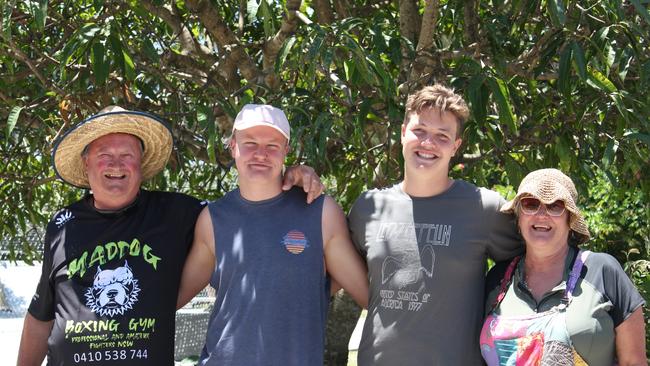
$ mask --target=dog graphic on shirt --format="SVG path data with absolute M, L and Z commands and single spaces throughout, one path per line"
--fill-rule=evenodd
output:
M 93 286 L 87 289 L 85 296 L 87 300 L 86 305 L 99 316 L 108 316 L 123 315 L 126 310 L 132 309 L 132 307 L 138 300 L 138 296 L 140 289 L 131 269 L 126 260 L 124 266 L 113 269 L 102 270 L 99 265 L 93 281 Z

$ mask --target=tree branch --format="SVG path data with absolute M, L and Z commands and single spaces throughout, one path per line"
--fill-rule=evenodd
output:
M 528 51 L 521 54 L 517 59 L 510 63 L 508 68 L 511 72 L 515 69 L 524 70 L 533 70 L 538 64 L 540 60 L 542 50 L 545 49 L 546 45 L 550 42 L 557 36 L 558 32 L 549 30 L 540 37 L 540 39 L 535 42 L 533 47 Z M 531 77 L 528 74 L 527 77 Z
M 159 18 L 172 28 L 173 33 L 177 36 L 181 47 L 181 52 L 183 55 L 194 54 L 211 63 L 217 62 L 212 56 L 211 50 L 199 43 L 193 36 L 191 32 L 183 22 L 182 18 L 175 3 L 162 6 L 157 6 L 150 0 L 141 0 L 139 3 L 148 11 L 153 15 Z
M 313 0 L 314 10 L 315 8 L 316 19 L 317 23 L 329 25 L 334 21 L 334 13 L 331 5 L 329 0 Z
M 62 95 L 66 94 L 62 90 L 55 85 L 49 82 L 42 74 L 39 70 L 34 64 L 32 60 L 16 46 L 12 38 L 6 39 L 1 34 L 0 37 L 4 39 L 9 46 L 8 52 L 13 54 L 19 60 L 25 64 L 32 72 L 37 79 L 38 79 L 45 89 L 53 89 L 57 94 Z
M 351 16 L 351 12 L 350 9 L 353 9 L 352 8 L 347 0 L 333 0 L 334 6 L 335 11 L 338 16 L 337 18 L 339 19 L 343 19 L 347 18 Z
M 212 38 L 219 46 L 221 50 L 229 53 L 233 63 L 237 65 L 243 76 L 252 84 L 259 84 L 259 77 L 261 73 L 259 69 L 247 53 L 239 40 L 227 26 L 218 12 L 210 2 L 206 0 L 187 0 L 186 4 L 189 10 L 196 14 L 208 31 Z
M 464 0 L 464 21 L 465 25 L 464 30 L 464 36 L 466 44 L 474 44 L 479 42 L 479 38 L 478 25 L 479 21 L 478 14 L 478 4 L 476 0 Z
M 443 63 L 465 57 L 474 59 L 490 67 L 494 67 L 495 63 L 488 57 L 484 55 L 477 55 L 473 48 L 478 47 L 477 43 L 461 51 L 438 51 L 422 50 L 418 55 L 413 67 L 416 68 L 431 70 L 438 68 Z M 535 80 L 544 81 L 553 80 L 558 78 L 558 74 L 552 72 L 540 74 L 534 77 L 529 70 L 521 67 L 522 63 L 518 58 L 515 62 L 509 63 L 506 69 L 506 74 L 508 77 L 515 76 L 520 76 L 526 78 L 534 78 Z M 427 78 L 426 73 L 422 73 L 418 78 L 413 78 L 406 82 L 407 85 L 400 85 L 400 91 L 407 87 L 410 90 L 415 86 L 420 84 L 420 82 L 423 78 Z M 534 64 L 529 67 L 534 68 Z
M 412 68 L 408 79 L 409 83 L 418 79 L 431 72 L 434 68 L 422 62 L 422 58 L 427 56 L 424 54 L 433 50 L 435 29 L 439 10 L 439 0 L 425 0 L 425 6 L 419 36 L 418 43 L 416 49 L 416 58 Z
M 263 51 L 263 70 L 265 74 L 265 82 L 271 89 L 275 89 L 279 87 L 279 81 L 273 70 L 277 55 L 288 37 L 294 34 L 298 25 L 298 20 L 297 13 L 300 8 L 302 0 L 288 0 L 286 4 L 287 9 L 282 23 L 280 29 L 273 38 L 265 43 Z
M 202 85 L 206 82 L 208 74 L 203 70 L 204 66 L 198 62 L 193 58 L 187 55 L 177 53 L 170 49 L 168 49 L 161 58 L 162 63 L 170 63 L 175 65 L 180 66 L 191 74 L 198 76 L 201 80 L 196 84 Z
M 418 33 L 422 20 L 420 17 L 417 2 L 416 0 L 399 0 L 399 19 L 400 27 L 399 27 L 401 36 L 409 40 L 414 44 L 416 43 L 418 37 Z M 424 21 L 426 22 L 426 8 Z
M 196 50 L 196 46 L 193 37 L 187 28 L 182 24 L 182 20 L 175 10 L 175 6 L 168 4 L 161 6 L 154 5 L 151 0 L 140 0 L 139 2 L 147 11 L 161 19 L 168 25 L 171 27 L 173 32 L 178 38 L 184 53 L 194 53 Z

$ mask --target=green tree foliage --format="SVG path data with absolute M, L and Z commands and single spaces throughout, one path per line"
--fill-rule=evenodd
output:
M 0 235 L 19 236 L 33 226 L 42 227 L 54 210 L 81 193 L 56 181 L 50 165 L 51 143 L 72 125 L 110 103 L 163 116 L 173 126 L 177 149 L 166 172 L 147 184 L 153 188 L 177 190 L 205 198 L 216 198 L 232 187 L 228 153 L 223 145 L 239 107 L 248 102 L 271 103 L 286 109 L 295 131 L 290 162 L 311 164 L 321 174 L 340 203 L 347 209 L 362 190 L 399 180 L 401 169 L 399 138 L 405 98 L 409 92 L 432 82 L 449 84 L 465 95 L 473 112 L 464 135 L 464 150 L 453 162 L 452 174 L 488 187 L 497 185 L 516 186 L 527 172 L 542 167 L 558 167 L 574 178 L 584 199 L 580 202 L 590 216 L 595 248 L 612 252 L 622 261 L 649 259 L 648 236 L 650 177 L 650 19 L 648 0 L 613 1 L 517 0 L 510 1 L 368 0 L 84 0 L 0 0 Z

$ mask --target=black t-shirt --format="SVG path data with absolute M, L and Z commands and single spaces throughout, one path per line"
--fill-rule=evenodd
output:
M 90 195 L 58 212 L 48 225 L 45 238 L 43 268 L 40 281 L 29 308 L 30 314 L 41 321 L 55 320 L 48 342 L 48 365 L 71 365 L 90 364 L 113 365 L 173 365 L 175 309 L 182 268 L 193 239 L 194 225 L 202 207 L 199 200 L 182 194 L 141 190 L 135 203 L 118 212 L 104 213 L 95 209 Z

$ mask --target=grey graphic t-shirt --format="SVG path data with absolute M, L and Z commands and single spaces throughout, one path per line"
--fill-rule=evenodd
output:
M 504 199 L 495 192 L 457 180 L 446 192 L 432 197 L 420 198 L 411 197 L 404 193 L 399 184 L 390 188 L 366 192 L 357 199 L 349 215 L 349 222 L 353 240 L 359 251 L 365 255 L 368 265 L 370 285 L 370 301 L 359 350 L 358 365 L 482 365 L 478 341 L 483 311 L 485 270 L 487 257 L 499 260 L 511 257 L 524 249 L 512 217 L 498 212 Z

